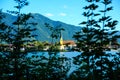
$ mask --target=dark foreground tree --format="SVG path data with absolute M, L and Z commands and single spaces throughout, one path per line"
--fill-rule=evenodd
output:
M 52 45 L 49 50 L 52 51 L 59 51 L 60 50 L 58 46 L 56 46 L 60 44 L 59 43 L 57 44 L 56 45 L 57 41 L 56 43 L 57 39 L 59 39 L 61 38 L 61 32 L 65 30 L 64 27 L 63 29 L 61 25 L 60 25 L 53 27 L 51 26 L 47 23 L 45 23 L 45 25 L 51 32 L 50 36 L 52 39 L 52 43 L 51 41 Z M 59 40 L 58 40 L 58 41 L 59 41 Z
M 28 4 L 27 0 L 14 0 L 17 4 L 18 5 L 14 7 L 19 11 L 8 11 L 9 13 L 14 15 L 18 17 L 16 19 L 13 23 L 12 26 L 7 26 L 1 22 L 0 23 L 0 37 L 2 36 L 1 40 L 8 44 L 9 45 L 10 43 L 9 49 L 11 50 L 4 51 L 4 50 L 0 52 L 0 79 L 3 80 L 65 80 L 67 77 L 67 73 L 69 70 L 71 66 L 71 62 L 70 59 L 63 56 L 60 56 L 60 53 L 50 52 L 44 55 L 43 53 L 43 55 L 39 53 L 38 55 L 33 52 L 32 52 L 34 55 L 32 57 L 28 56 L 32 54 L 30 53 L 28 54 L 29 51 L 23 50 L 24 46 L 22 45 L 25 43 L 34 41 L 32 37 L 36 36 L 31 33 L 35 30 L 34 26 L 37 24 L 30 21 L 31 18 L 35 18 L 31 15 L 33 14 L 25 14 L 21 13 L 22 8 Z M 55 34 L 52 34 L 53 39 L 54 38 L 58 38 L 58 36 L 57 31 L 59 34 L 62 29 L 63 28 L 57 28 Z M 0 13 L 0 17 L 2 20 L 2 13 Z M 7 47 L 6 47 L 2 49 L 6 49 Z
M 3 20 L 5 17 L 4 12 L 3 14 L 2 10 L 0 10 L 0 79 L 3 80 L 4 80 L 4 77 L 8 75 L 7 74 L 9 71 L 8 67 L 10 66 L 8 66 L 9 64 L 8 62 L 9 60 L 7 56 L 10 54 L 6 52 L 4 52 L 5 50 L 5 44 L 2 45 L 3 42 L 4 44 L 5 40 L 5 35 L 6 37 L 5 33 L 8 33 L 8 35 L 10 31 L 10 27 L 6 25 L 4 21 Z
M 29 42 L 33 41 L 33 39 L 32 39 L 35 35 L 31 34 L 33 33 L 31 32 L 36 30 L 34 26 L 37 24 L 29 21 L 30 18 L 34 18 L 30 13 L 28 14 L 23 14 L 22 15 L 21 10 L 23 7 L 28 5 L 28 1 L 26 0 L 14 0 L 17 4 L 18 5 L 14 6 L 17 10 L 18 11 L 8 11 L 8 12 L 17 16 L 16 20 L 13 22 L 12 26 L 5 28 L 8 29 L 3 31 L 5 31 L 3 35 L 4 35 L 4 42 L 6 42 L 9 46 L 10 44 L 13 45 L 9 47 L 10 51 L 7 50 L 7 52 L 4 51 L 2 52 L 4 56 L 5 65 L 8 65 L 6 66 L 8 67 L 4 66 L 6 67 L 5 70 L 4 74 L 2 75 L 3 79 L 3 80 L 7 80 L 7 79 L 11 80 L 15 79 L 13 80 L 21 80 L 23 77 L 23 79 L 27 76 L 26 73 L 27 66 L 26 61 L 26 56 L 28 52 L 22 49 L 24 48 L 23 44 Z
M 116 77 L 118 75 L 111 74 L 114 73 L 116 71 L 115 68 L 116 64 L 114 63 L 115 59 L 114 61 L 115 58 L 111 59 L 112 55 L 112 53 L 107 53 L 106 50 L 107 46 L 112 40 L 116 40 L 119 36 L 114 35 L 117 31 L 114 30 L 117 23 L 117 21 L 116 20 L 112 20 L 111 16 L 107 16 L 107 13 L 112 10 L 113 6 L 112 8 L 110 5 L 112 1 L 113 0 L 84 0 L 89 3 L 88 4 L 88 5 L 82 8 L 86 11 L 85 12 L 83 12 L 83 16 L 87 19 L 79 24 L 85 25 L 84 26 L 81 31 L 76 33 L 73 37 L 77 40 L 77 45 L 80 51 L 82 51 L 80 55 L 75 57 L 74 58 L 74 63 L 75 65 L 79 65 L 79 68 L 71 74 L 70 79 L 75 79 L 80 80 L 78 79 L 87 80 L 117 80 Z M 115 57 L 119 56 L 116 54 L 114 54 Z

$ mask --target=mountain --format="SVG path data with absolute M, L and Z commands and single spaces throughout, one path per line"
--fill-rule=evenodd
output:
M 51 39 L 50 34 L 51 34 L 50 30 L 45 26 L 45 23 L 48 23 L 50 26 L 55 27 L 59 25 L 62 25 L 60 26 L 66 30 L 64 31 L 62 31 L 62 36 L 64 40 L 74 40 L 72 37 L 74 33 L 80 30 L 81 28 L 81 27 L 68 24 L 58 21 L 54 21 L 40 14 L 36 13 L 32 13 L 32 15 L 34 18 L 35 19 L 31 18 L 30 19 L 29 21 L 32 22 L 30 21 L 38 23 L 37 24 L 37 26 L 35 26 L 37 30 L 33 33 L 36 34 L 37 34 L 36 40 L 43 41 L 49 41 L 50 43 Z M 17 17 L 13 15 L 5 13 L 5 17 L 4 22 L 9 25 L 13 25 L 12 24 L 16 19 Z

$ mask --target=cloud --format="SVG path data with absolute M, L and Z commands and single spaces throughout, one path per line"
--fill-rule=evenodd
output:
M 49 17 L 54 16 L 52 13 L 46 13 L 45 16 Z
M 59 15 L 62 16 L 66 16 L 68 14 L 64 13 L 60 13 Z
M 45 16 L 47 17 L 58 16 L 51 13 L 46 13 Z M 64 17 L 68 15 L 67 14 L 62 12 L 57 15 Z

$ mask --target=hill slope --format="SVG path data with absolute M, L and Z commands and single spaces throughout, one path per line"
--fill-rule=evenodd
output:
M 48 18 L 42 15 L 36 13 L 31 15 L 35 16 L 34 17 L 34 19 L 30 19 L 30 21 L 32 21 L 38 23 L 36 27 L 37 29 L 34 33 L 38 35 L 39 36 L 35 37 L 37 40 L 42 41 L 49 41 L 50 42 L 51 41 L 50 34 L 51 34 L 50 30 L 46 27 L 45 28 L 45 23 L 51 24 L 49 25 L 53 27 L 60 25 L 62 25 L 60 26 L 66 30 L 64 31 L 62 31 L 62 35 L 64 40 L 74 40 L 72 37 L 75 32 L 80 30 L 81 28 L 82 27 L 67 24 L 59 21 L 55 21 L 51 20 Z M 4 14 L 6 15 L 6 19 L 4 19 L 5 23 L 9 24 L 7 25 L 12 25 L 12 23 L 16 20 L 16 16 L 15 16 L 8 14 Z

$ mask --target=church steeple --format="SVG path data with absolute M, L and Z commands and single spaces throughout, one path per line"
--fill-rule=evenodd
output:
M 63 50 L 64 48 L 63 40 L 62 35 L 60 32 L 60 49 Z

